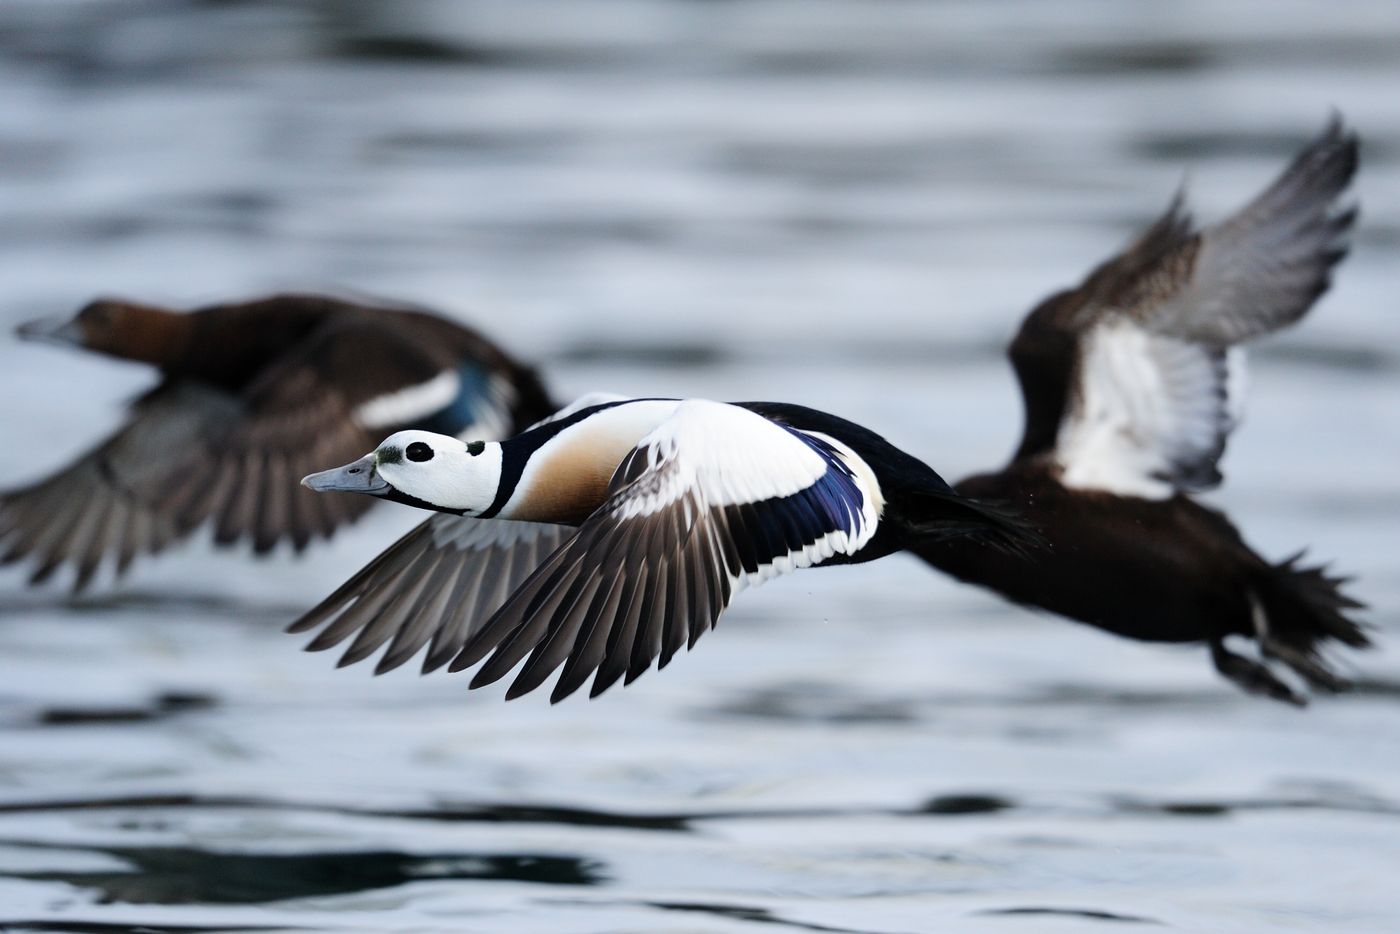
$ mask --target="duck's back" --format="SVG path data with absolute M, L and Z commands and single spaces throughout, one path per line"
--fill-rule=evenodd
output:
M 969 540 L 939 543 L 917 550 L 923 559 L 960 580 L 987 587 L 1016 602 L 1035 606 L 1129 637 L 1152 641 L 1194 641 L 1206 638 L 1225 623 L 1232 628 L 1248 618 L 1247 593 L 1249 577 L 1266 568 L 1225 516 L 1181 495 L 1164 500 L 1150 500 L 1066 489 L 1042 465 L 1018 462 L 1002 472 L 970 477 L 956 485 L 959 493 L 979 499 L 1021 504 L 1047 542 L 1046 547 L 1028 556 L 996 551 Z

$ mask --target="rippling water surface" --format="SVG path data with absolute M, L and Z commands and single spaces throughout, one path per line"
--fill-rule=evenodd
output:
M 1078 276 L 1162 207 L 1187 172 L 1199 213 L 1213 219 L 1256 190 L 1337 106 L 1364 136 L 1357 247 L 1314 318 L 1256 350 L 1249 420 L 1233 439 L 1219 495 L 1261 551 L 1279 558 L 1305 544 L 1352 575 L 1384 645 L 1400 624 L 1400 264 L 1400 24 L 1392 4 L 1000 2 L 299 2 L 9 0 L 0 9 L 0 324 L 69 309 L 102 292 L 185 305 L 292 287 L 419 300 L 482 325 L 519 353 L 542 361 L 561 397 L 589 389 L 802 401 L 866 422 L 953 477 L 1003 459 L 1019 426 L 1018 397 L 999 349 L 1034 299 Z M 1198 932 L 1400 930 L 1400 666 L 1385 648 L 1355 660 L 1359 691 L 1300 712 L 1238 695 L 1213 674 L 1202 650 L 1136 646 L 966 590 L 905 559 L 796 576 L 744 596 L 694 655 L 592 703 L 466 691 L 464 678 L 332 669 L 330 657 L 303 654 L 279 629 L 417 518 L 389 507 L 303 561 L 216 554 L 204 544 L 143 564 L 126 584 L 75 602 L 0 576 L 0 930 L 34 931 L 1029 932 L 1165 927 Z M 116 424 L 119 400 L 150 383 L 146 370 L 0 339 L 0 485 L 41 475 Z

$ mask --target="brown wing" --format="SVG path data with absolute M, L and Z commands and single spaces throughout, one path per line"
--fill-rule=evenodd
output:
M 1196 233 L 1179 194 L 1165 214 L 1126 249 L 1094 270 L 1078 288 L 1052 296 L 1029 315 L 1009 350 L 1025 401 L 1026 425 L 1017 459 L 1053 453 L 1070 484 L 1131 495 L 1164 496 L 1175 490 L 1200 490 L 1219 483 L 1217 464 L 1237 417 L 1243 358 L 1229 346 L 1298 321 L 1327 288 L 1332 268 L 1345 253 L 1345 239 L 1356 211 L 1335 209 L 1356 168 L 1357 140 L 1334 120 L 1263 193 L 1226 221 Z
M 217 543 L 228 544 L 249 536 L 260 554 L 287 537 L 299 551 L 316 535 L 330 536 L 338 526 L 359 516 L 373 501 L 349 497 L 321 497 L 299 487 L 299 478 L 319 466 L 362 454 L 373 442 L 343 414 L 343 407 L 323 395 L 298 410 L 269 414 L 256 412 L 240 397 L 193 383 L 167 383 L 136 403 L 124 428 L 60 472 L 33 485 L 0 495 L 0 540 L 4 563 L 37 558 L 30 582 L 39 584 L 66 562 L 76 567 L 75 590 L 85 589 L 106 557 L 114 557 L 116 574 L 124 573 L 139 553 L 156 553 L 213 518 Z
M 0 496 L 0 540 L 7 548 L 1 560 L 39 559 L 33 579 L 40 582 L 66 561 L 77 567 L 76 587 L 86 587 L 106 555 L 115 555 L 117 572 L 124 571 L 137 553 L 155 551 L 210 520 L 219 545 L 251 538 L 255 552 L 265 553 L 287 538 L 299 551 L 316 535 L 328 537 L 341 525 L 360 516 L 374 501 L 348 495 L 318 495 L 299 487 L 303 475 L 361 455 L 380 439 L 356 421 L 356 407 L 379 395 L 426 382 L 442 370 L 442 362 L 395 338 L 392 331 L 375 322 L 356 322 L 319 331 L 238 395 L 188 381 L 170 380 L 134 404 L 129 421 L 117 434 L 52 478 Z
M 1241 342 L 1284 327 L 1300 319 L 1329 286 L 1332 267 L 1347 253 L 1346 236 L 1356 218 L 1356 209 L 1336 210 L 1338 200 L 1353 178 L 1358 162 L 1358 140 L 1334 117 L 1322 134 L 1307 146 L 1268 188 L 1231 217 L 1177 243 L 1135 274 L 1118 277 L 1112 288 L 1094 298 L 1107 310 L 1127 314 L 1153 333 L 1219 346 Z
M 32 557 L 38 561 L 30 581 L 39 584 L 67 561 L 76 566 L 76 591 L 88 585 L 105 556 L 115 556 L 117 574 L 124 572 L 139 553 L 155 553 L 191 532 L 191 525 L 161 506 L 159 493 L 184 473 L 199 469 L 205 435 L 226 420 L 238 417 L 240 404 L 236 397 L 219 390 L 171 383 L 138 400 L 126 425 L 116 434 L 60 472 L 33 485 L 0 495 L 0 542 L 6 550 L 0 560 L 8 564 Z

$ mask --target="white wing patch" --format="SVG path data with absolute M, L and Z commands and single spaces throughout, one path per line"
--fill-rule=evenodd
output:
M 1222 349 L 1147 332 L 1124 318 L 1104 322 L 1084 336 L 1079 364 L 1078 393 L 1059 431 L 1055 453 L 1065 486 L 1151 499 L 1170 498 L 1178 488 L 1211 486 L 1210 478 L 1190 474 L 1193 464 L 1214 463 L 1224 439 L 1225 359 Z
M 445 370 L 426 382 L 403 388 L 394 392 L 368 400 L 354 410 L 354 418 L 366 428 L 381 428 L 393 425 L 407 424 L 442 410 L 456 399 L 461 387 L 461 377 L 453 370 Z
M 705 400 L 688 400 L 677 407 L 675 414 L 639 443 L 648 460 L 647 473 L 634 482 L 632 495 L 616 514 L 620 521 L 678 507 L 684 510 L 687 527 L 702 519 L 701 514 L 711 509 L 761 503 L 795 495 L 821 481 L 834 466 L 788 430 L 755 413 L 739 407 Z M 851 502 L 842 500 L 851 527 L 830 532 L 799 549 L 760 564 L 757 571 L 731 575 L 735 592 L 797 569 L 813 566 L 837 554 L 854 554 L 873 537 L 884 502 L 872 471 L 850 448 L 818 432 L 810 435 L 832 446 L 851 471 L 862 500 L 858 513 Z
M 736 406 L 705 400 L 688 400 L 675 406 L 673 414 L 637 443 L 646 449 L 650 470 L 659 470 L 663 464 L 670 466 L 671 489 L 695 488 L 704 492 L 708 504 L 718 506 L 741 503 L 751 503 L 792 494 L 811 485 L 826 472 L 826 463 L 817 453 L 770 420 Z M 668 503 L 647 495 L 630 502 L 618 518 L 654 512 Z

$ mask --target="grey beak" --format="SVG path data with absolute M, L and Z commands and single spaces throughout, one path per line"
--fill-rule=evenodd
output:
M 82 329 L 73 317 L 47 317 L 20 324 L 15 332 L 21 339 L 47 341 L 56 343 L 81 345 L 83 341 Z
M 390 485 L 376 472 L 375 455 L 372 453 L 344 466 L 308 475 L 302 479 L 301 485 L 316 492 L 352 492 L 383 497 L 390 489 Z

